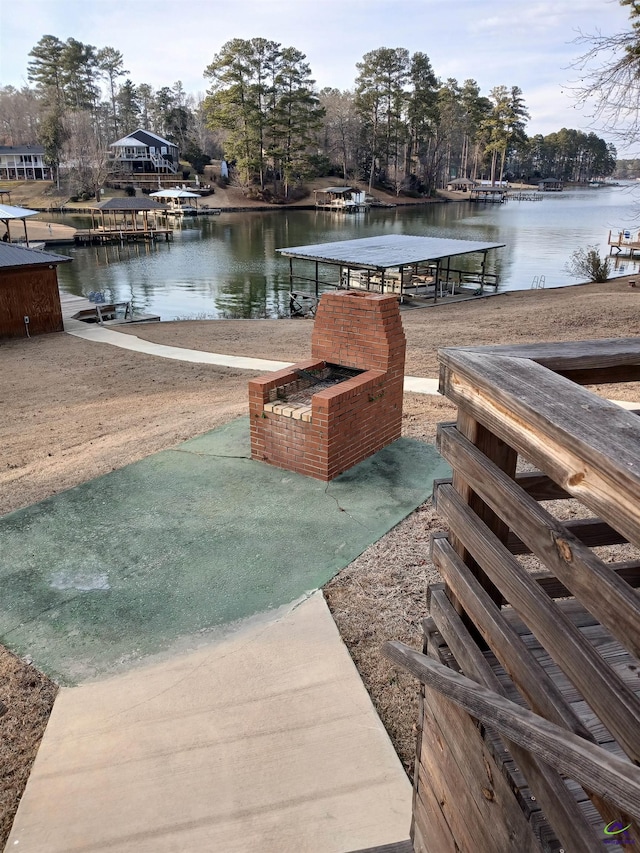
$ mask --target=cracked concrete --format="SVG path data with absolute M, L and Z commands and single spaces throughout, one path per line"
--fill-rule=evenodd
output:
M 225 627 L 258 613 L 271 611 L 321 586 L 428 497 L 434 477 L 445 476 L 448 470 L 432 446 L 404 437 L 328 484 L 249 459 L 248 419 L 244 418 L 0 519 L 3 559 L 0 571 L 4 592 L 0 605 L 0 631 L 4 642 L 18 654 L 30 654 L 37 666 L 64 684 L 77 683 L 127 668 L 150 656 L 168 652 L 190 636 L 205 640 L 225 632 Z

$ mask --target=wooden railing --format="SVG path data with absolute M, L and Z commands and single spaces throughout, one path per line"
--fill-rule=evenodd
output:
M 440 425 L 438 447 L 453 468 L 453 479 L 436 484 L 435 506 L 450 532 L 432 537 L 432 558 L 444 582 L 431 587 L 424 655 L 396 642 L 385 647 L 388 655 L 421 679 L 421 734 L 418 746 L 414 800 L 413 839 L 416 852 L 435 849 L 484 851 L 563 850 L 577 853 L 607 849 L 604 844 L 640 845 L 640 548 L 640 418 L 591 392 L 581 385 L 640 381 L 640 339 L 534 346 L 443 350 L 441 354 L 441 391 L 459 407 L 457 423 Z

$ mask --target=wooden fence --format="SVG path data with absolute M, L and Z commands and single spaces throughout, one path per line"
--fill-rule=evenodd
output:
M 441 351 L 441 391 L 458 406 L 457 423 L 440 425 L 439 450 L 452 466 L 453 480 L 436 484 L 436 507 L 450 532 L 432 537 L 432 557 L 444 581 L 429 588 L 430 616 L 426 621 L 424 655 L 397 642 L 386 645 L 386 654 L 421 680 L 421 724 L 416 761 L 412 837 L 416 853 L 423 851 L 563 851 L 581 853 L 640 844 L 640 539 L 640 423 L 637 412 L 625 410 L 580 386 L 640 381 L 640 339 Z

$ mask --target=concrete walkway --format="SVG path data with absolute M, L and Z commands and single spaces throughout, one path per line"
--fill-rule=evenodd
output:
M 6 848 L 24 853 L 89 853 L 182 853 L 188 851 L 287 853 L 342 853 L 408 839 L 412 789 L 332 619 L 321 592 L 317 593 L 266 624 L 256 624 L 219 643 L 133 670 L 127 674 L 60 691 Z
M 89 326 L 78 321 L 73 324 L 68 324 L 66 331 L 70 334 L 85 340 L 111 345 L 130 350 L 169 359 L 228 367 L 253 371 L 268 372 L 290 367 L 293 363 L 264 359 L 227 355 L 163 345 L 147 341 L 132 335 L 120 333 L 112 329 L 93 325 Z M 416 393 L 438 394 L 438 379 L 405 376 L 404 390 Z
M 73 327 L 70 325 L 66 330 L 69 334 L 91 341 L 108 344 L 164 358 L 230 367 L 247 370 L 268 372 L 290 367 L 293 363 L 245 357 L 225 355 L 162 345 L 146 341 L 137 337 L 96 326 L 80 328 L 87 325 L 75 320 Z M 426 377 L 404 376 L 404 391 L 432 395 L 439 394 L 439 380 Z M 636 409 L 640 404 L 636 402 L 610 400 L 608 401 L 629 410 Z

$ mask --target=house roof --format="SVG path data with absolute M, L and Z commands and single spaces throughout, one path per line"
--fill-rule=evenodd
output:
M 9 243 L 0 242 L 0 269 L 5 269 L 23 266 L 46 265 L 57 265 L 61 263 L 70 262 L 72 258 L 43 251 L 28 248 Z
M 113 198 L 93 205 L 94 209 L 106 211 L 138 211 L 149 210 L 153 211 L 160 210 L 164 210 L 166 206 L 147 198 L 142 198 L 126 197 L 124 198 Z
M 139 129 L 111 144 L 110 147 L 118 146 L 119 147 L 125 146 L 134 147 L 157 147 L 158 144 L 163 145 L 176 147 L 175 144 L 149 131 L 139 128 Z
M 41 145 L 20 145 L 18 146 L 0 146 L 0 154 L 16 154 L 21 153 L 40 154 L 44 154 L 44 147 Z
M 331 264 L 341 264 L 370 269 L 388 269 L 415 263 L 430 261 L 504 247 L 505 244 L 480 242 L 458 239 L 436 238 L 394 234 L 281 249 L 276 250 L 283 256 L 323 262 Z

